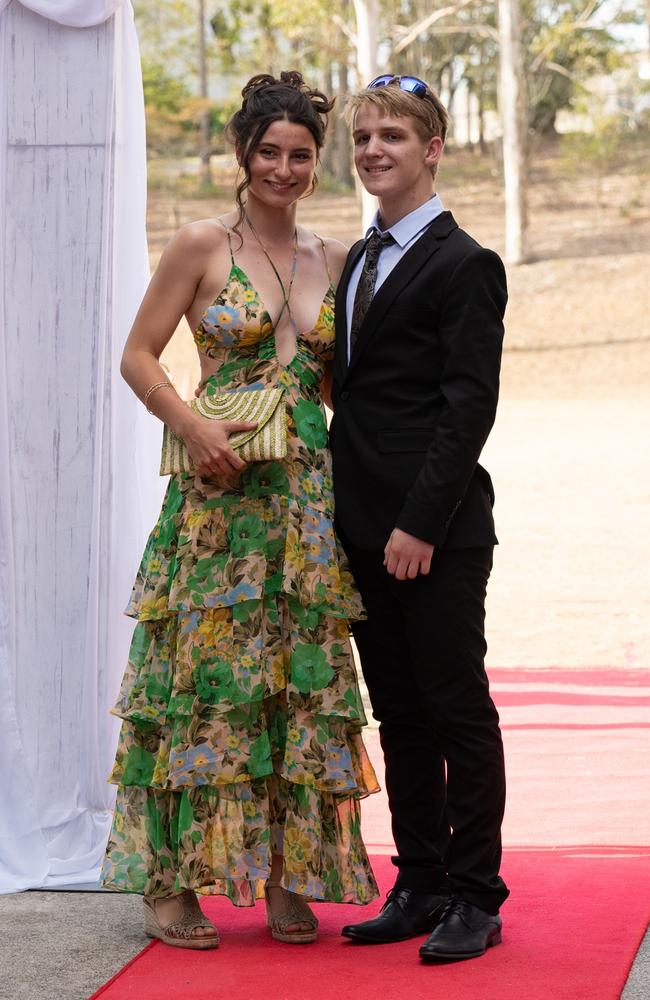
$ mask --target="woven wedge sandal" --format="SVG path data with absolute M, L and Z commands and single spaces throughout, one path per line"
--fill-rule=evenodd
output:
M 155 899 L 144 897 L 145 932 L 149 937 L 156 938 L 171 946 L 199 950 L 213 949 L 219 947 L 219 934 L 214 925 L 202 912 L 195 894 L 192 890 L 185 890 L 175 897 L 181 905 L 182 911 L 179 919 L 162 926 L 155 909 Z M 201 936 L 192 936 L 197 928 L 211 928 L 214 934 Z
M 306 943 L 313 943 L 317 937 L 318 920 L 309 908 L 304 898 L 287 890 L 278 882 L 268 880 L 265 885 L 265 894 L 267 921 L 274 939 L 282 942 L 299 944 Z M 273 914 L 268 889 L 277 888 L 281 889 L 285 907 L 284 911 L 280 914 Z M 310 929 L 296 930 L 289 932 L 287 928 L 296 924 L 308 924 Z

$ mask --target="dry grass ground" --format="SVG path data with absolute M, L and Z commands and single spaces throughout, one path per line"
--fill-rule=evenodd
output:
M 535 157 L 530 200 L 531 263 L 511 270 L 500 414 L 484 455 L 497 489 L 497 520 L 501 542 L 490 587 L 488 614 L 489 661 L 496 665 L 630 665 L 650 667 L 650 536 L 647 529 L 650 500 L 650 204 L 642 158 L 630 153 L 620 170 L 601 179 L 601 205 L 596 204 L 596 185 L 588 167 L 571 176 L 555 153 Z M 448 153 L 438 186 L 446 206 L 479 241 L 501 252 L 503 248 L 503 206 L 499 175 L 488 163 L 454 151 Z M 177 224 L 217 214 L 231 207 L 230 198 L 192 199 L 159 189 L 150 196 L 149 233 L 153 263 Z M 353 195 L 320 192 L 301 206 L 302 224 L 351 243 L 360 233 L 359 211 Z M 196 364 L 189 330 L 178 329 L 164 356 L 181 390 L 188 393 L 195 380 Z

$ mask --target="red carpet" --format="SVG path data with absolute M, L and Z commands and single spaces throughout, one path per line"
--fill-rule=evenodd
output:
M 618 1000 L 628 971 L 650 916 L 650 848 L 644 855 L 637 849 L 633 856 L 575 857 L 572 851 L 507 852 L 503 868 L 505 878 L 516 890 L 503 908 L 504 927 L 503 942 L 479 959 L 447 965 L 421 965 L 416 955 L 420 938 L 391 946 L 361 947 L 345 942 L 338 934 L 343 923 L 372 915 L 379 907 L 319 905 L 316 911 L 322 926 L 318 944 L 311 946 L 294 946 L 273 942 L 263 923 L 263 906 L 237 911 L 224 899 L 205 899 L 202 906 L 221 928 L 222 944 L 216 952 L 194 953 L 154 943 L 93 996 L 108 1000 L 254 1000 L 346 1000 L 350 998 L 401 998 L 413 1000 Z M 374 858 L 374 866 L 384 891 L 393 883 L 393 869 L 387 856 Z
M 650 758 L 650 670 L 597 668 L 587 669 L 559 669 L 494 668 L 489 671 L 492 694 L 500 712 L 505 749 L 508 789 L 503 836 L 504 846 L 535 848 L 579 845 L 624 846 L 631 843 L 650 845 L 650 796 L 648 792 L 648 762 Z M 386 797 L 383 793 L 365 799 L 362 809 L 364 839 L 371 854 L 391 853 L 393 848 Z M 378 774 L 384 773 L 377 730 L 370 730 L 364 737 Z
M 504 942 L 477 960 L 439 966 L 421 965 L 417 957 L 418 939 L 390 946 L 358 947 L 344 941 L 339 934 L 342 924 L 371 916 L 381 907 L 317 906 L 322 931 L 317 945 L 299 947 L 273 942 L 264 925 L 263 906 L 237 911 L 224 899 L 207 899 L 201 903 L 220 928 L 223 943 L 217 952 L 194 953 L 156 943 L 148 947 L 93 996 L 108 1000 L 366 1000 L 596 1000 L 617 1000 L 650 917 L 650 847 L 628 846 L 650 844 L 650 803 L 647 793 L 647 762 L 650 757 L 650 671 L 597 668 L 582 670 L 518 668 L 490 670 L 492 690 L 502 719 L 509 782 L 503 874 L 513 893 L 503 908 Z M 363 802 L 363 831 L 383 892 L 391 886 L 395 874 L 387 856 L 393 848 L 384 793 Z M 367 744 L 379 774 L 382 769 L 377 730 L 367 733 Z

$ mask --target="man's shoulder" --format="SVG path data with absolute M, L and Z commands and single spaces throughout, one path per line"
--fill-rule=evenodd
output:
M 483 245 L 467 231 L 456 225 L 443 241 L 444 251 L 443 258 L 446 266 L 451 272 L 482 271 L 494 272 L 504 276 L 505 270 L 502 259 L 496 251 Z
M 476 254 L 480 256 L 493 256 L 498 258 L 499 255 L 492 249 L 483 245 L 474 237 L 460 226 L 456 225 L 449 234 L 448 241 L 451 248 L 458 254 L 462 256 L 472 255 Z
M 457 226 L 450 234 L 450 238 L 452 238 L 455 245 L 466 250 L 468 252 L 485 249 L 475 237 L 459 226 Z

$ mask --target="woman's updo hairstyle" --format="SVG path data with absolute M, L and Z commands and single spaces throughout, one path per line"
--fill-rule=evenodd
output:
M 248 81 L 242 91 L 242 106 L 232 117 L 226 127 L 226 138 L 236 147 L 238 162 L 245 175 L 236 188 L 236 201 L 239 211 L 237 230 L 244 217 L 244 207 L 242 196 L 251 182 L 250 165 L 251 157 L 259 146 L 266 131 L 273 122 L 283 120 L 306 127 L 313 137 L 318 151 L 322 148 L 325 138 L 328 116 L 334 105 L 334 99 L 330 100 L 321 92 L 308 86 L 298 71 L 282 71 L 279 80 L 269 74 L 258 74 Z

